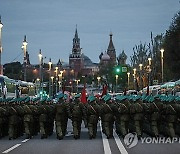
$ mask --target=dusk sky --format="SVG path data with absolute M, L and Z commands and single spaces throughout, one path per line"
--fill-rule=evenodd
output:
M 169 27 L 173 17 L 180 9 L 180 4 L 179 0 L 88 0 L 28 0 L 0 0 L 0 13 L 3 25 L 2 38 L 3 51 L 2 56 L 2 64 L 14 61 L 18 61 L 22 62 L 23 58 L 23 52 L 21 48 L 24 35 L 27 35 L 28 47 L 28 51 L 30 55 L 30 60 L 33 65 L 39 63 L 38 56 L 39 49 L 42 49 L 43 56 L 46 56 L 45 62 L 48 62 L 50 57 L 54 63 L 57 63 L 58 59 L 62 59 L 63 61 L 68 62 L 68 58 L 72 48 L 72 40 L 74 36 L 76 25 L 77 24 L 78 33 L 81 40 L 81 48 L 83 48 L 83 53 L 89 57 L 94 62 L 99 62 L 99 54 L 107 49 L 109 41 L 109 33 L 113 32 L 113 40 L 117 55 L 119 55 L 124 49 L 129 58 L 133 53 L 132 49 L 136 44 L 150 42 L 150 34 L 152 30 L 154 36 L 165 32 Z

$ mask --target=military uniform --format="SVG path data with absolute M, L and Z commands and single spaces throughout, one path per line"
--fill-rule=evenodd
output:
M 129 112 L 129 107 L 130 105 L 128 99 L 127 100 L 126 96 L 122 97 L 121 96 L 117 96 L 116 98 L 117 102 L 117 107 L 118 109 L 116 113 L 116 119 L 115 121 L 116 131 L 118 135 L 122 135 L 124 137 L 128 132 L 128 126 L 130 117 Z
M 57 139 L 62 140 L 65 135 L 67 130 L 67 126 L 68 118 L 70 115 L 68 114 L 70 114 L 68 105 L 67 104 L 64 100 L 63 97 L 64 99 L 64 94 L 60 94 L 58 97 L 58 102 L 55 106 L 55 113 L 56 129 Z
M 48 118 L 48 111 L 46 107 L 45 102 L 46 99 L 43 99 L 39 102 L 42 104 L 39 105 L 39 109 L 40 113 L 39 120 L 40 129 L 41 139 L 47 138 L 48 136 L 47 128 Z
M 6 110 L 0 105 L 0 138 L 4 137 L 5 136 L 4 131 L 4 126 L 5 120 L 4 122 L 6 114 Z
M 143 120 L 144 112 L 142 101 L 141 99 L 140 101 L 140 96 L 138 96 L 134 98 L 134 102 L 131 103 L 130 107 L 130 111 L 132 122 L 132 128 L 134 128 L 130 131 L 134 131 L 136 132 L 138 137 L 141 137 L 142 135 L 142 124 Z
M 9 140 L 14 139 L 16 139 L 18 136 L 18 128 L 19 120 L 18 113 L 15 108 L 15 102 L 13 101 L 11 101 L 9 107 L 9 125 L 8 123 L 9 129 L 8 133 L 9 135 Z
M 89 137 L 90 139 L 95 138 L 96 138 L 97 129 L 97 125 L 100 113 L 100 110 L 98 104 L 96 103 L 95 98 L 94 96 L 90 96 L 88 99 L 87 110 L 87 115 L 88 129 Z
M 73 131 L 74 137 L 75 139 L 79 139 L 80 137 L 81 129 L 81 125 L 83 117 L 86 118 L 87 118 L 84 106 L 80 101 L 80 96 L 82 95 L 78 94 L 75 97 L 75 98 L 74 102 L 70 104 L 70 108 L 72 120 Z
M 103 129 L 105 130 L 103 130 L 108 139 L 113 137 L 113 129 L 114 119 L 115 121 L 114 117 L 115 109 L 116 109 L 115 104 L 112 104 L 111 100 L 111 96 L 109 95 L 107 95 L 104 97 L 105 103 L 104 102 L 101 106 L 101 110 L 103 126 L 104 127 Z

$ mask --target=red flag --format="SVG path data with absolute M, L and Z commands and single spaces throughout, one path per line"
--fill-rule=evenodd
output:
M 103 85 L 103 90 L 101 96 L 101 97 L 107 94 L 107 85 Z
M 86 91 L 85 86 L 84 87 L 81 94 L 81 98 L 80 98 L 82 103 L 84 104 L 87 103 L 86 95 Z

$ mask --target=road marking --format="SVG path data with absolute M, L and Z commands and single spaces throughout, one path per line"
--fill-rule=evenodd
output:
M 100 126 L 102 138 L 103 142 L 104 152 L 106 154 L 111 154 L 112 153 L 110 147 L 108 140 L 102 131 L 101 120 L 100 122 Z
M 69 132 L 64 136 L 69 137 L 67 136 L 72 136 L 73 135 L 72 132 Z
M 14 149 L 20 146 L 22 144 L 17 144 L 12 147 L 1 153 L 8 153 Z
M 113 128 L 113 135 L 116 143 L 118 147 L 118 148 L 122 154 L 128 154 L 127 150 L 126 150 L 121 141 L 119 137 Z
M 26 139 L 21 142 L 24 143 L 28 141 L 30 139 Z

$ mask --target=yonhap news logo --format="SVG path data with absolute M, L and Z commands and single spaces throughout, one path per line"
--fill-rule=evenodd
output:
M 135 147 L 138 143 L 139 140 L 139 143 L 144 144 L 144 143 L 147 144 L 167 144 L 180 143 L 180 138 L 176 137 L 142 137 L 138 140 L 137 134 L 135 132 L 133 133 L 128 133 L 124 138 L 124 142 L 126 146 L 126 148 L 131 148 Z
M 131 148 L 137 145 L 138 141 L 138 138 L 136 133 L 128 133 L 124 138 L 124 142 L 127 148 Z

